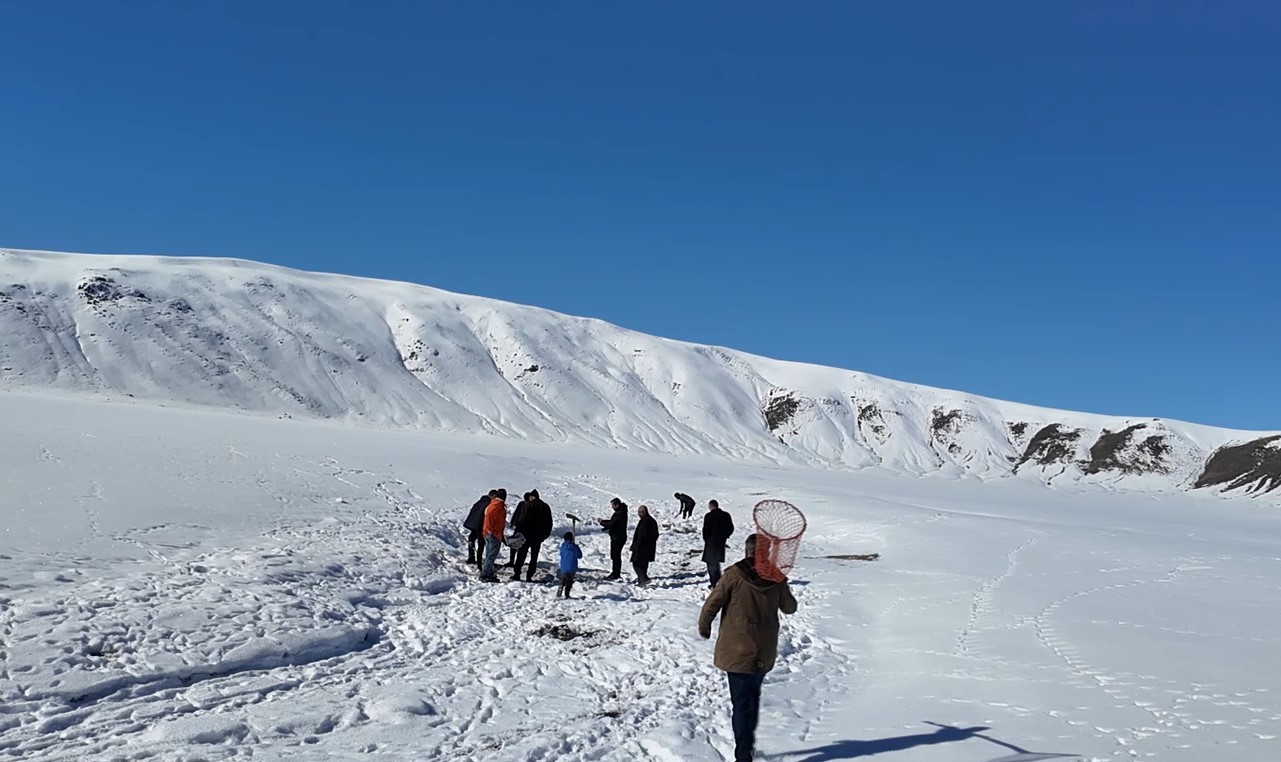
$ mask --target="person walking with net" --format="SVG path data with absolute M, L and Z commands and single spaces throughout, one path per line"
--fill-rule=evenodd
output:
M 791 615 L 797 610 L 797 603 L 784 576 L 779 572 L 773 580 L 760 572 L 780 571 L 771 561 L 757 566 L 758 546 L 770 544 L 770 539 L 753 534 L 746 537 L 745 557 L 727 570 L 702 607 L 698 621 L 699 636 L 710 639 L 712 622 L 720 615 L 720 626 L 714 653 L 714 665 L 727 673 L 732 709 L 732 726 L 735 739 L 735 762 L 749 762 L 753 759 L 762 685 L 765 676 L 774 666 L 778 652 L 779 612 Z
M 714 588 L 722 577 L 721 567 L 725 560 L 725 551 L 728 538 L 734 533 L 734 524 L 731 516 L 720 508 L 717 499 L 709 500 L 708 509 L 703 522 L 702 535 L 704 546 L 701 558 L 706 563 L 709 577 L 709 587 Z

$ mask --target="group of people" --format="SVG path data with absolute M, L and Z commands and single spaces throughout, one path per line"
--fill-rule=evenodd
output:
M 511 579 L 515 581 L 520 579 L 521 569 L 529 558 L 526 581 L 532 581 L 543 544 L 550 536 L 553 528 L 553 520 L 550 506 L 541 499 L 537 490 L 527 491 L 511 516 L 510 525 L 513 536 L 521 538 L 517 543 L 504 540 L 508 524 L 506 505 L 507 493 L 504 488 L 491 490 L 474 503 L 463 524 L 468 533 L 468 563 L 480 566 L 481 580 L 489 582 L 497 582 L 496 564 L 503 544 L 507 544 L 510 549 L 509 561 L 506 565 L 514 570 Z
M 525 493 L 508 520 L 506 489 L 498 488 L 483 495 L 473 504 L 463 524 L 468 534 L 468 563 L 480 566 L 480 580 L 498 583 L 497 561 L 504 544 L 510 549 L 507 567 L 514 569 L 510 580 L 519 581 L 527 560 L 526 581 L 533 581 L 543 543 L 551 536 L 553 525 L 551 509 L 535 489 Z M 714 588 L 721 579 L 727 541 L 734 531 L 733 519 L 714 499 L 709 501 L 702 528 L 703 549 L 701 559 L 707 566 L 709 587 Z M 649 567 L 656 559 L 659 527 L 646 504 L 637 507 L 638 521 L 631 535 L 630 561 L 638 583 L 643 586 L 650 583 Z M 610 538 L 611 571 L 604 580 L 621 580 L 623 552 L 627 545 L 629 524 L 627 504 L 616 496 L 610 502 L 611 516 L 596 520 Z M 557 594 L 567 596 L 582 555 L 571 531 L 562 536 L 558 572 L 562 585 Z M 679 491 L 673 495 L 679 501 L 678 516 L 691 519 L 697 501 Z
M 735 531 L 732 517 L 711 499 L 702 524 L 702 560 L 706 565 L 711 590 L 700 611 L 697 624 L 699 636 L 710 639 L 712 625 L 719 615 L 721 623 L 714 652 L 714 664 L 727 674 L 731 703 L 736 762 L 752 760 L 763 679 L 775 664 L 778 649 L 779 613 L 793 614 L 798 605 L 785 578 L 780 582 L 764 578 L 757 570 L 758 535 L 754 533 L 745 538 L 744 557 L 722 573 L 728 541 Z M 507 527 L 506 490 L 499 488 L 481 496 L 470 510 L 463 525 L 468 533 L 468 562 L 479 564 L 481 581 L 499 582 L 495 569 L 501 547 L 507 543 L 511 549 L 509 564 L 514 570 L 511 580 L 518 581 L 527 557 L 530 563 L 524 580 L 532 582 L 542 544 L 550 537 L 553 527 L 551 510 L 534 489 L 526 493 L 511 516 L 512 539 L 505 539 Z M 631 562 L 640 586 L 650 582 L 648 570 L 656 555 L 659 528 L 646 505 L 637 506 L 638 522 L 632 535 Z M 610 537 L 611 572 L 606 580 L 621 580 L 622 553 L 628 537 L 628 506 L 617 496 L 610 501 L 611 516 L 597 520 Z M 559 551 L 559 584 L 557 595 L 569 598 L 582 554 L 572 532 L 564 532 Z M 677 492 L 678 516 L 689 520 L 697 503 L 690 496 Z

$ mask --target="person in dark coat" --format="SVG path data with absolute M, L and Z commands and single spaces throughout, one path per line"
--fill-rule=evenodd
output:
M 551 535 L 553 522 L 551 510 L 548 504 L 541 500 L 537 490 L 531 490 L 523 504 L 525 508 L 518 531 L 525 537 L 525 542 L 517 552 L 512 580 L 518 580 L 527 555 L 530 559 L 525 581 L 531 581 L 536 569 L 542 543 Z
M 627 541 L 627 505 L 616 497 L 611 500 L 612 516 L 608 519 L 598 519 L 601 526 L 607 531 L 610 536 L 612 571 L 605 579 L 610 580 L 621 580 L 622 551 Z
M 480 565 L 483 559 L 483 543 L 482 532 L 485 510 L 489 503 L 497 494 L 497 490 L 490 490 L 488 495 L 482 495 L 478 501 L 472 506 L 464 522 L 463 527 L 468 533 L 468 563 Z
M 679 502 L 678 516 L 683 519 L 687 519 L 691 518 L 697 502 L 691 497 L 683 493 L 678 492 L 673 495 Z
M 513 512 L 509 522 L 509 526 L 513 534 L 520 534 L 527 538 L 527 536 L 524 530 L 525 519 L 530 493 L 527 492 L 523 495 L 521 500 Z M 517 548 L 509 546 L 509 559 L 506 565 L 508 567 L 518 567 L 517 556 L 518 552 Z
M 755 563 L 758 535 L 752 534 L 746 539 L 744 559 L 731 566 L 703 605 L 698 620 L 698 632 L 703 639 L 710 638 L 712 623 L 720 615 L 720 627 L 714 653 L 714 665 L 727 673 L 732 707 L 732 726 L 735 738 L 735 762 L 749 762 L 753 757 L 762 683 L 765 676 L 775 665 L 778 650 L 779 628 L 779 612 L 790 615 L 797 611 L 797 603 L 786 580 L 775 582 L 764 578 L 758 573 Z
M 721 566 L 725 559 L 725 550 L 728 539 L 734 532 L 734 525 L 732 519 L 728 513 L 720 509 L 718 501 L 713 499 L 709 501 L 703 524 L 702 534 L 704 545 L 701 559 L 707 564 L 710 587 L 714 588 L 721 579 Z
M 638 523 L 633 535 L 631 550 L 631 560 L 638 579 L 638 584 L 643 586 L 649 584 L 648 567 L 654 561 L 656 556 L 656 545 L 659 534 L 659 529 L 656 520 L 651 517 L 647 506 L 642 505 L 637 508 L 638 518 Z

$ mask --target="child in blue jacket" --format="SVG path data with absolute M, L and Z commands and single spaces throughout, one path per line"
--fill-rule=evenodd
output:
M 558 599 L 563 592 L 565 598 L 569 598 L 575 575 L 578 570 L 578 563 L 582 556 L 581 548 L 574 541 L 574 536 L 572 532 L 566 532 L 563 537 L 563 541 L 559 548 L 560 558 L 559 564 L 560 584 L 557 593 Z

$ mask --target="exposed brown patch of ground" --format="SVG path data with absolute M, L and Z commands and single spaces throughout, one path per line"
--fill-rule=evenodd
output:
M 1058 463 L 1067 463 L 1072 460 L 1078 443 L 1083 433 L 1081 429 L 1072 429 L 1058 423 L 1052 423 L 1044 427 L 1035 434 L 1017 464 L 1016 469 L 1029 462 L 1041 465 L 1050 465 Z
M 1273 435 L 1239 445 L 1220 448 L 1207 461 L 1204 471 L 1194 484 L 1194 488 L 1210 487 L 1224 485 L 1226 490 L 1245 488 L 1255 492 L 1270 492 L 1281 486 L 1281 435 Z

